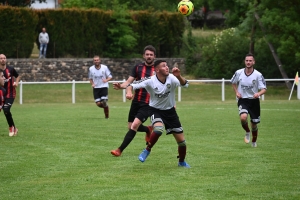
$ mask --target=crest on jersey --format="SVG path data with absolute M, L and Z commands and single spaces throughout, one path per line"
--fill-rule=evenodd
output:
M 252 84 L 255 85 L 256 81 L 257 80 L 252 80 Z
M 169 84 L 167 84 L 167 88 L 170 89 L 171 87 L 171 85 Z

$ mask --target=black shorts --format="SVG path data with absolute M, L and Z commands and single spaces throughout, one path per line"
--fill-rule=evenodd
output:
M 6 98 L 4 102 L 3 108 L 4 107 L 5 107 L 9 109 L 11 108 L 13 104 L 15 99 L 13 98 Z
M 259 123 L 260 123 L 260 102 L 258 98 L 256 99 L 239 99 L 238 102 L 239 115 L 243 114 L 241 113 L 246 113 L 250 115 L 251 121 L 251 122 L 256 124 Z
M 149 106 L 148 104 L 135 101 L 132 101 L 130 109 L 128 116 L 128 122 L 133 122 L 135 118 L 138 118 L 142 123 L 146 121 L 148 118 L 148 114 Z
M 183 129 L 180 122 L 175 108 L 174 107 L 168 110 L 160 110 L 149 106 L 149 114 L 152 125 L 153 125 L 157 122 L 161 122 L 164 124 L 166 132 L 166 134 L 170 134 L 177 133 L 175 134 L 183 133 Z
M 108 100 L 108 88 L 106 87 L 104 88 L 93 88 L 93 93 L 95 102 L 98 102 L 104 100 Z

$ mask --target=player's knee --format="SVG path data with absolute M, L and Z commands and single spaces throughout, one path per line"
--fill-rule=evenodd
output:
M 97 104 L 96 105 L 99 107 L 103 108 L 103 106 L 101 102 L 99 101 L 95 103 Z
M 11 105 L 7 104 L 6 103 L 3 107 L 3 111 L 5 115 L 9 113 L 10 113 L 10 111 Z
M 103 107 L 107 107 L 107 100 L 105 99 L 106 100 L 102 100 L 101 103 Z
M 186 141 L 184 140 L 181 142 L 177 142 L 178 144 L 178 146 L 186 146 Z
M 153 132 L 159 135 L 161 135 L 163 133 L 164 127 L 165 126 L 154 126 Z
M 247 122 L 247 115 L 248 117 L 247 113 L 242 113 L 240 116 L 240 120 L 243 122 Z
M 252 131 L 257 131 L 258 129 L 257 125 L 253 126 L 252 127 Z

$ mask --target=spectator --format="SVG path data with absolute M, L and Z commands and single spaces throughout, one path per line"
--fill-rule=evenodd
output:
M 42 32 L 39 35 L 40 51 L 39 58 L 46 58 L 47 44 L 48 46 L 49 40 L 49 36 L 47 32 L 46 33 L 46 28 L 42 28 Z

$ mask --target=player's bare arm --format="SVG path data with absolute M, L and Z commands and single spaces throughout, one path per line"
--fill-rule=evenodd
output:
M 258 98 L 266 92 L 266 89 L 261 89 L 259 92 L 254 94 L 253 96 L 254 98 Z
M 176 67 L 175 66 L 172 70 L 173 75 L 178 79 L 181 85 L 185 85 L 186 83 L 186 79 L 181 76 L 180 69 Z
M 132 77 L 130 76 L 125 82 L 121 83 L 113 83 L 113 88 L 117 90 L 122 89 L 126 89 L 126 87 L 134 81 L 134 77 Z
M 237 85 L 236 84 L 232 84 L 232 86 L 236 94 L 236 95 L 237 98 L 241 98 L 241 94 L 239 93 L 237 89 Z
M 130 84 L 126 89 L 126 97 L 128 100 L 132 100 L 133 98 L 133 93 L 132 92 L 133 88 Z
M 111 77 L 106 78 L 108 79 L 103 79 L 103 81 L 104 83 L 108 82 L 113 78 Z
M 20 80 L 20 76 L 18 76 L 13 84 L 14 87 L 18 87 L 19 82 Z
M 94 84 L 93 80 L 91 79 L 90 78 L 90 83 L 92 88 L 94 88 L 95 85 Z

